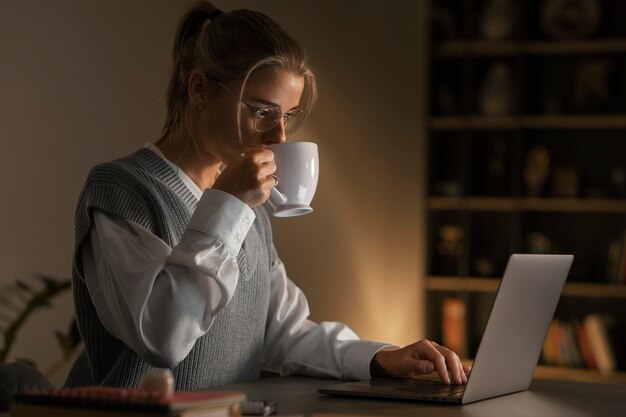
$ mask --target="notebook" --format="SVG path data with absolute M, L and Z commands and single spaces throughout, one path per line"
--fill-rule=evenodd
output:
M 551 255 L 513 254 L 510 258 L 500 284 L 466 385 L 445 385 L 439 381 L 375 378 L 371 380 L 341 383 L 318 389 L 319 393 L 344 396 L 442 402 L 464 404 L 528 389 L 541 352 L 544 340 L 573 260 L 573 255 Z
M 21 417 L 40 416 L 67 416 L 120 417 L 128 415 L 136 416 L 197 417 L 227 417 L 238 413 L 238 403 L 246 399 L 245 393 L 238 391 L 176 391 L 170 396 L 162 396 L 157 392 L 152 393 L 138 388 L 123 388 L 99 386 L 82 387 L 59 389 L 26 389 L 15 395 L 13 405 L 11 409 L 11 416 Z

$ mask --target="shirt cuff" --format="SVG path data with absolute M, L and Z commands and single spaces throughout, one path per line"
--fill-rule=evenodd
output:
M 246 236 L 256 217 L 254 212 L 250 207 L 234 196 L 223 191 L 206 188 L 189 223 L 187 228 L 208 234 L 222 241 L 232 252 L 236 257 Z
M 370 363 L 376 353 L 382 349 L 388 347 L 394 347 L 396 346 L 373 341 L 362 340 L 354 343 L 346 353 L 343 366 L 344 376 L 347 379 L 364 380 L 371 378 L 370 371 Z

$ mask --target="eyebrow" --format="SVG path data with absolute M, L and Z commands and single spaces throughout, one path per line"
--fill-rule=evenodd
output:
M 280 110 L 280 106 L 276 103 L 272 102 L 268 100 L 253 98 L 251 99 L 246 99 L 246 102 L 251 104 L 255 102 L 258 103 L 279 108 Z M 290 109 L 282 113 L 286 113 L 299 109 L 299 105 Z

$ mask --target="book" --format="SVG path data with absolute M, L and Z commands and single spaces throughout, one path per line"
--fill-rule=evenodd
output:
M 544 343 L 543 350 L 543 359 L 546 365 L 557 366 L 561 366 L 561 360 L 560 355 L 561 345 L 560 341 L 561 339 L 559 319 L 553 319 L 550 324 Z
M 606 283 L 615 283 L 619 281 L 618 273 L 620 262 L 621 262 L 620 257 L 623 250 L 622 243 L 620 239 L 613 239 L 610 243 L 608 249 L 608 253 L 606 267 Z
M 135 410 L 124 410 L 104 409 L 81 407 L 70 407 L 47 405 L 16 404 L 12 408 L 8 417 L 162 417 L 240 417 L 238 405 L 233 405 L 230 407 L 202 407 L 189 409 L 176 412 L 155 412 Z
M 608 318 L 600 314 L 589 314 L 584 318 L 583 322 L 597 366 L 600 372 L 605 373 L 609 373 L 615 371 L 616 367 L 616 363 L 614 354 L 609 337 L 608 328 Z
M 565 362 L 567 367 L 575 367 L 579 368 L 584 366 L 584 361 L 583 357 L 576 334 L 574 322 L 569 321 L 561 322 L 561 326 L 564 337 Z
M 542 353 L 543 362 L 547 365 L 569 367 L 580 367 L 584 366 L 584 360 L 583 353 L 579 344 L 575 323 L 554 318 L 551 322 L 545 338 Z
M 83 416 L 88 417 L 125 416 L 152 416 L 199 417 L 227 417 L 237 410 L 238 403 L 246 399 L 245 393 L 237 391 L 177 391 L 168 396 L 164 396 L 144 390 L 135 388 L 131 389 L 112 387 L 91 386 L 65 389 L 28 389 L 16 394 L 11 411 L 11 417 L 26 417 L 43 415 L 50 416 Z
M 623 231 L 620 235 L 612 240 L 609 245 L 608 252 L 608 257 L 606 267 L 606 281 L 609 283 L 626 284 L 626 231 Z
M 568 366 L 568 361 L 566 341 L 565 334 L 562 321 L 558 319 L 553 319 L 556 323 L 556 330 L 555 332 L 556 336 L 555 340 L 557 351 L 557 365 L 564 367 Z
M 597 369 L 597 366 L 594 355 L 585 326 L 582 323 L 578 322 L 575 324 L 575 328 L 580 348 L 587 368 L 593 370 Z
M 467 357 L 468 351 L 466 329 L 466 306 L 464 300 L 458 297 L 446 297 L 442 303 L 442 341 L 444 345 L 456 353 L 461 357 Z

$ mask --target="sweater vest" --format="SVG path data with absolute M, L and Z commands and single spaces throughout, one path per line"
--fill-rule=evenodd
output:
M 93 222 L 92 208 L 120 216 L 144 227 L 172 247 L 179 242 L 198 202 L 169 164 L 149 150 L 144 148 L 124 158 L 99 165 L 91 170 L 79 198 L 75 215 L 75 239 L 73 269 L 73 293 L 76 318 L 85 348 L 70 370 L 66 386 L 100 385 L 126 387 L 137 387 L 141 377 L 151 366 L 134 351 L 107 331 L 100 321 L 85 284 L 79 246 L 88 235 Z M 176 390 L 199 390 L 229 383 L 256 379 L 260 376 L 265 329 L 270 293 L 269 272 L 276 255 L 273 247 L 269 219 L 263 207 L 256 207 L 256 218 L 243 243 L 237 258 L 239 281 L 232 299 L 216 316 L 208 332 L 198 339 L 189 353 L 173 370 Z

